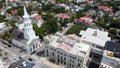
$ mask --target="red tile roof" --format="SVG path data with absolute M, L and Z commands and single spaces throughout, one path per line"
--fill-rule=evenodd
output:
M 87 5 L 83 4 L 80 4 L 81 7 L 85 7 Z
M 112 11 L 112 8 L 107 6 L 98 6 L 98 9 L 103 9 L 107 11 Z
M 13 14 L 16 14 L 17 12 L 16 8 L 15 10 L 11 10 L 12 15 Z
M 69 19 L 71 17 L 69 15 L 65 14 L 58 14 L 54 16 L 59 17 L 65 19 Z
M 39 15 L 34 16 L 35 19 L 40 19 L 42 17 Z
M 57 48 L 60 48 L 68 52 L 73 48 L 67 44 L 64 43 L 62 44 L 57 45 Z
M 92 24 L 93 18 L 92 18 L 88 16 L 84 16 L 76 20 L 79 22 L 80 22 L 87 24 Z

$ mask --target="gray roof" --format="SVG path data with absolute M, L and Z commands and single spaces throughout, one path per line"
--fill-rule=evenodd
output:
M 27 44 L 28 40 L 24 38 L 24 35 L 22 31 L 18 30 L 13 30 L 12 34 L 11 32 L 11 37 L 16 40 L 17 40 L 22 43 L 25 44 Z M 33 45 L 35 41 L 40 41 L 40 39 L 38 38 L 34 39 L 30 42 L 30 44 L 28 45 Z
M 119 57 L 120 57 L 120 43 L 117 43 L 109 41 L 107 42 L 106 42 L 105 46 L 105 50 L 106 50 L 114 52 L 115 55 Z
M 23 59 L 18 60 L 20 61 L 14 62 L 7 68 L 31 68 L 36 64 L 30 63 L 28 62 Z M 25 61 L 25 67 L 23 64 Z

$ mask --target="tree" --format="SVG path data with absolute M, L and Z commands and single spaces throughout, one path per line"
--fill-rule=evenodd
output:
M 8 54 L 8 52 L 4 52 L 4 55 L 7 56 Z
M 116 20 L 111 20 L 110 28 L 111 27 L 112 27 L 120 29 L 120 19 L 114 19 Z
M 1 0 L 0 3 L 0 10 L 3 6 L 3 4 Z
M 66 12 L 64 7 L 58 7 L 60 8 L 55 8 L 53 9 L 55 13 L 65 13 Z
M 14 29 L 15 27 L 16 20 L 7 20 L 6 24 L 12 26 Z
M 0 15 L 0 23 L 3 22 L 5 22 L 5 16 L 4 15 Z
M 0 54 L 2 51 L 2 49 L 0 49 Z
M 76 14 L 76 17 L 79 18 L 83 16 L 84 16 L 84 12 L 80 10 L 80 12 L 79 10 Z
M 79 35 L 79 32 L 82 30 L 86 30 L 87 28 L 87 26 L 82 25 L 78 25 L 76 24 L 72 26 L 66 33 L 67 34 L 74 34 Z
M 51 18 L 53 19 L 50 19 L 39 28 L 36 23 L 33 23 L 33 28 L 35 31 L 38 36 L 39 34 L 39 37 L 44 37 L 45 35 L 57 32 L 60 28 L 60 26 L 56 23 L 57 19 L 55 18 Z
M 3 39 L 8 40 L 10 39 L 10 36 L 8 32 L 5 32 L 4 37 L 3 35 Z
M 34 4 L 30 3 L 28 5 L 28 12 L 32 11 L 33 9 L 33 5 Z
M 47 14 L 43 16 L 43 20 L 45 20 L 45 21 L 50 19 L 54 16 L 52 15 L 48 13 L 49 14 Z
M 17 11 L 17 15 L 22 16 L 23 16 L 24 10 L 23 12 L 23 8 L 19 8 Z
M 84 11 L 85 12 L 92 8 L 94 7 L 89 4 L 86 4 Z
M 48 5 L 44 5 L 43 4 L 42 9 L 46 11 L 51 9 L 53 6 L 53 4 L 46 4 Z

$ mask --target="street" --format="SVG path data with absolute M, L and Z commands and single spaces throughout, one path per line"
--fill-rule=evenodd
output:
M 74 24 L 73 23 L 69 23 L 69 26 L 64 28 L 63 26 L 63 29 L 62 34 L 65 34 Z

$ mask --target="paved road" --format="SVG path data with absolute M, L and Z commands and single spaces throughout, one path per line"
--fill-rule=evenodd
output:
M 73 25 L 73 23 L 70 23 L 68 26 L 68 27 L 63 28 L 63 30 L 62 34 L 65 34 Z

